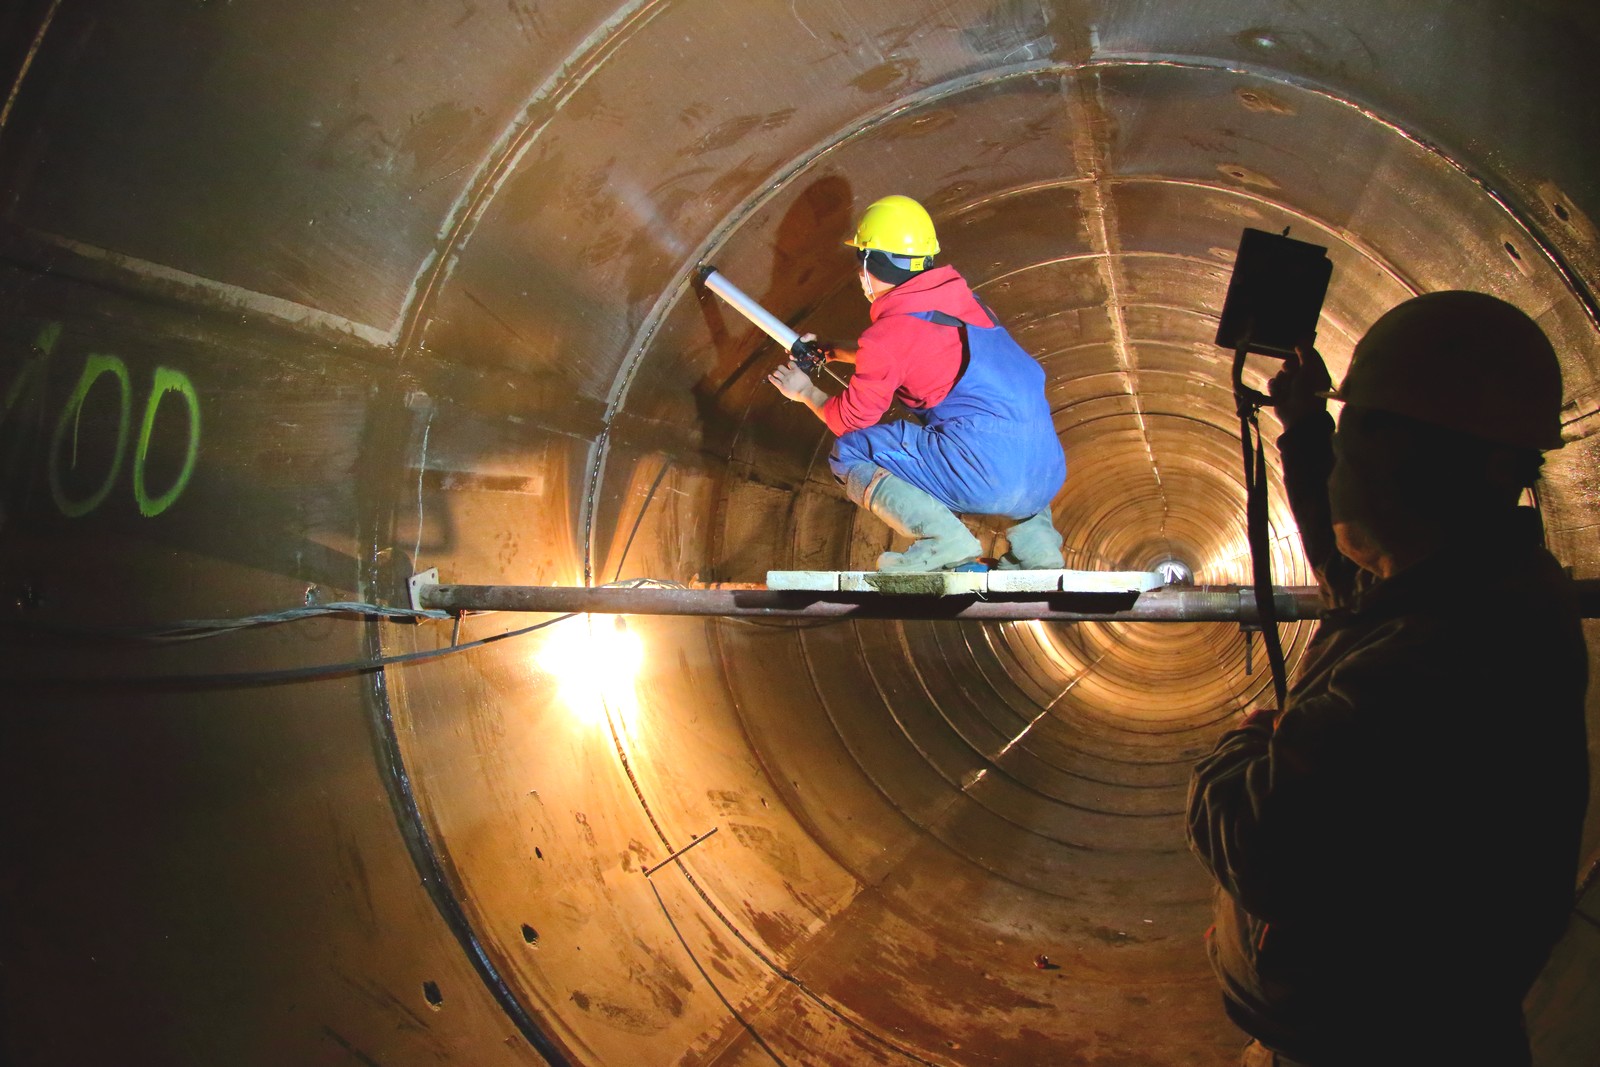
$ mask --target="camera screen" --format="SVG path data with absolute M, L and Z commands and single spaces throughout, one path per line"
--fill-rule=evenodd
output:
M 1241 238 L 1215 341 L 1221 347 L 1283 358 L 1293 353 L 1296 345 L 1314 340 L 1321 309 L 1333 268 L 1324 247 L 1260 230 L 1246 227 Z

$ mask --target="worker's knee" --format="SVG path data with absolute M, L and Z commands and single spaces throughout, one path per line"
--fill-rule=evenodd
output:
M 849 469 L 859 464 L 871 462 L 866 451 L 859 447 L 858 432 L 850 432 L 836 439 L 829 454 L 829 465 L 836 477 L 843 482 Z

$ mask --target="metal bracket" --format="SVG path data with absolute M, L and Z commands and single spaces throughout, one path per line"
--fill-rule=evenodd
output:
M 1245 663 L 1245 673 L 1247 677 L 1253 675 L 1253 635 L 1260 633 L 1262 628 L 1259 623 L 1249 622 L 1240 622 L 1240 630 L 1244 639 Z
M 429 586 L 438 586 L 439 582 L 439 569 L 435 567 L 413 574 L 408 580 L 408 586 L 411 608 L 418 611 L 425 610 L 420 601 L 422 591 Z

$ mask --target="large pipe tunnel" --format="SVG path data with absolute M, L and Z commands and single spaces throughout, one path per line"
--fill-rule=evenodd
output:
M 708 261 L 795 327 L 848 340 L 868 321 L 844 239 L 867 202 L 898 191 L 930 206 L 946 253 L 1040 362 L 1071 472 L 1053 507 L 1071 568 L 1140 571 L 1178 559 L 1201 585 L 1250 582 L 1230 356 L 1211 342 L 1242 227 L 1280 231 L 1327 246 L 1335 267 L 1318 341 L 1337 378 L 1365 327 L 1408 294 L 1455 287 L 1494 292 L 1537 318 L 1563 357 L 1565 438 L 1537 494 L 1552 551 L 1580 578 L 1600 577 L 1599 113 L 1592 104 L 1600 21 L 1590 3 L 1055 0 L 619 0 L 563 3 L 20 0 L 1 16 L 0 189 L 4 195 L 0 379 L 7 702 L 1 720 L 4 1053 L 13 1064 L 1233 1064 L 1245 1039 L 1225 1018 L 1202 949 L 1209 885 L 1182 840 L 1188 769 L 1239 713 L 1272 697 L 1261 643 L 1230 624 L 787 620 L 470 614 L 459 621 L 337 613 L 340 602 L 405 607 L 414 572 L 475 584 L 750 583 L 772 569 L 869 569 L 892 535 L 845 500 L 828 472 L 825 428 L 763 381 L 777 348 L 694 283 Z M 1591 1065 L 1600 1042 L 1600 892 L 1582 883 L 1568 931 L 1526 1005 L 1538 1064 Z M 1311 583 L 1275 470 L 1271 477 L 1274 572 L 1283 585 Z M 1497 859 L 1489 839 L 1437 891 Z M 1600 822 L 1591 806 L 1582 869 L 1600 858 Z M 1292 667 L 1313 624 L 1281 627 Z

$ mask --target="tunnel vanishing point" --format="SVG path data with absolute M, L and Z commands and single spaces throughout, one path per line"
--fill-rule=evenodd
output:
M 826 471 L 826 431 L 762 381 L 778 350 L 693 285 L 708 260 L 791 325 L 850 339 L 867 323 L 842 238 L 867 202 L 896 191 L 928 203 L 953 262 L 1041 362 L 1071 473 L 1053 507 L 1073 568 L 1133 571 L 1179 560 L 1200 584 L 1248 582 L 1238 442 L 1225 353 L 1210 343 L 1241 227 L 1281 231 L 1329 247 L 1335 270 L 1318 340 L 1337 378 L 1366 325 L 1413 292 L 1468 287 L 1502 296 L 1539 320 L 1564 360 L 1566 434 L 1537 495 L 1552 550 L 1579 578 L 1600 576 L 1600 109 L 1595 106 L 1600 9 L 1587 0 L 876 0 L 507 1 L 13 0 L 0 14 L 0 465 L 0 555 L 5 631 L 0 905 L 3 1063 L 40 1065 L 1226 1065 L 1239 1054 L 1202 951 L 1208 883 L 1182 841 L 1188 768 L 1238 713 L 1270 697 L 1264 658 L 1235 625 L 469 615 L 460 621 L 335 614 L 338 602 L 404 606 L 413 572 L 474 584 L 760 583 L 767 568 L 869 568 L 888 534 L 844 500 Z M 1584 881 L 1567 934 L 1526 1006 L 1538 1064 L 1593 1067 L 1600 1054 L 1600 891 Z M 1273 481 L 1274 569 L 1284 585 L 1311 581 L 1277 481 Z M 1293 662 L 1312 624 L 1281 627 Z M 1496 860 L 1491 840 L 1451 877 Z M 1600 854 L 1592 809 L 1583 869 Z

